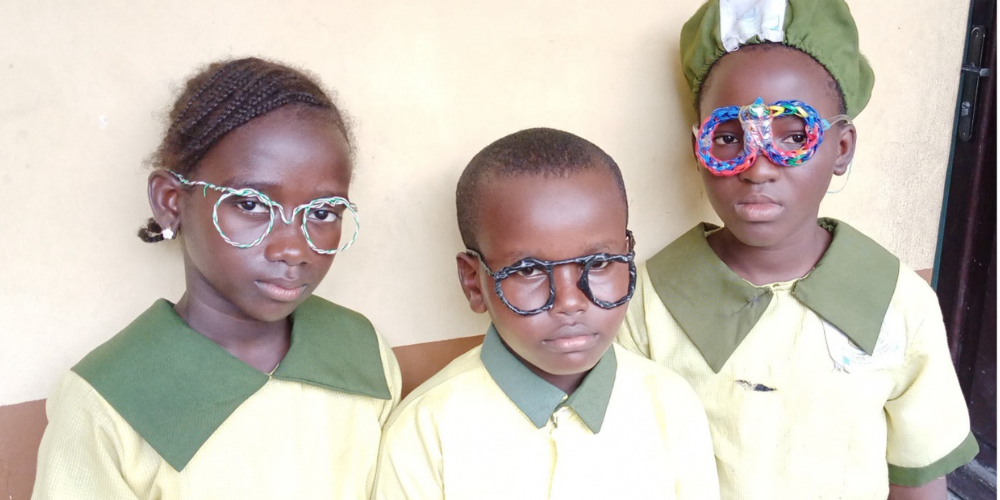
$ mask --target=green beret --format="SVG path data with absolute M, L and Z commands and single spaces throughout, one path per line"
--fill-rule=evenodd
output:
M 682 27 L 680 41 L 681 62 L 685 76 L 693 95 L 697 94 L 711 66 L 721 57 L 739 46 L 769 42 L 778 42 L 805 52 L 822 64 L 838 83 L 843 93 L 848 115 L 855 118 L 868 103 L 874 82 L 874 73 L 864 56 L 860 53 L 857 27 L 844 0 L 725 0 L 708 0 Z M 742 14 L 734 11 L 750 8 L 751 12 Z M 720 1 L 726 5 L 720 7 Z

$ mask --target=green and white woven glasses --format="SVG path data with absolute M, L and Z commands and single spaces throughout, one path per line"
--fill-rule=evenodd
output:
M 239 189 L 215 185 L 204 181 L 192 181 L 175 172 L 170 172 L 184 185 L 189 187 L 202 186 L 202 195 L 207 198 L 209 189 L 221 193 L 214 206 L 212 217 L 214 225 L 220 235 L 227 243 L 238 248 L 249 248 L 260 244 L 270 232 L 277 217 L 285 224 L 291 225 L 299 213 L 303 213 L 302 222 L 300 228 L 309 247 L 320 254 L 335 254 L 345 250 L 354 243 L 360 230 L 360 222 L 355 204 L 342 197 L 319 198 L 295 207 L 289 219 L 285 217 L 285 209 L 281 204 L 272 200 L 265 194 L 250 188 Z

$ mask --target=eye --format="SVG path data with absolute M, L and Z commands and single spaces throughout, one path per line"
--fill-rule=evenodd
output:
M 801 148 L 808 140 L 805 121 L 801 118 L 795 115 L 786 115 L 775 118 L 772 124 L 772 129 L 775 146 L 785 150 L 796 150 Z
M 521 278 L 534 278 L 542 276 L 546 274 L 545 270 L 540 266 L 530 266 L 518 270 L 514 272 L 514 275 Z
M 779 136 L 781 137 L 780 141 L 774 144 L 780 149 L 786 151 L 795 151 L 803 149 L 809 137 L 803 132 L 789 132 Z
M 269 207 L 258 198 L 254 197 L 245 197 L 234 200 L 236 207 L 245 212 L 250 213 L 264 214 L 269 212 Z
M 345 207 L 341 204 L 327 203 L 323 203 L 308 210 L 307 217 L 310 221 L 317 222 L 336 222 L 342 218 Z
M 309 211 L 309 219 L 314 221 L 323 222 L 332 222 L 338 219 L 340 217 L 331 210 L 319 209 Z
M 716 132 L 713 142 L 717 145 L 723 146 L 728 145 L 732 145 L 736 144 L 740 142 L 740 138 L 735 134 L 723 132 Z
M 806 134 L 802 132 L 793 133 L 786 136 L 783 142 L 789 144 L 804 145 L 808 138 Z
M 610 266 L 610 262 L 606 260 L 599 260 L 592 263 L 590 267 L 590 271 L 598 271 L 606 269 Z

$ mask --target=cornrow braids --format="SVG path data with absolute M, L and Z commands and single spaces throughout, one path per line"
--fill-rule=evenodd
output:
M 254 119 L 284 106 L 293 105 L 315 112 L 328 119 L 340 130 L 351 147 L 353 142 L 345 119 L 330 96 L 321 86 L 316 78 L 302 71 L 277 62 L 252 57 L 211 63 L 189 79 L 168 114 L 169 124 L 160 145 L 148 161 L 153 168 L 166 169 L 189 177 L 211 148 L 227 134 Z M 138 231 L 139 238 L 147 242 L 163 241 L 162 228 L 151 217 Z

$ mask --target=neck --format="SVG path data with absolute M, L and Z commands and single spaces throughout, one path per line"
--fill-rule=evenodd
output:
M 724 263 L 743 279 L 757 286 L 778 282 L 789 281 L 806 276 L 816 265 L 825 253 L 832 239 L 832 235 L 826 230 L 816 224 L 806 226 L 779 244 L 764 247 L 747 245 L 741 241 L 725 227 L 709 236 L 708 241 L 711 248 Z
M 579 387 L 589 371 L 589 370 L 581 373 L 565 375 L 558 375 L 549 373 L 540 369 L 524 359 L 512 350 L 510 352 L 535 374 L 550 384 L 565 392 L 567 395 L 571 395 Z
M 286 354 L 290 345 L 291 319 L 287 318 L 272 322 L 259 321 L 196 298 L 187 291 L 174 307 L 175 311 L 192 329 L 210 339 L 232 355 L 256 369 L 265 373 L 271 372 Z
M 582 382 L 588 372 L 568 375 L 556 375 L 544 372 L 534 367 L 529 365 L 529 368 L 540 377 L 552 385 L 560 389 L 568 395 L 572 395 Z
M 532 370 L 549 383 L 563 391 L 568 395 L 572 395 L 582 382 L 588 372 L 584 372 L 579 374 L 565 375 L 554 375 L 534 369 Z

